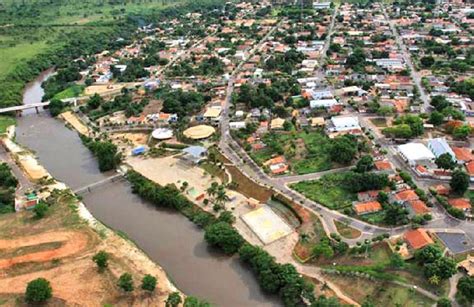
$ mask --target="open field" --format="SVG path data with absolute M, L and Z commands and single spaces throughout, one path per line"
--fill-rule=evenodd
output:
M 343 223 L 338 221 L 334 221 L 336 227 L 340 235 L 343 237 L 351 239 L 358 238 L 361 234 L 362 233 L 358 230 L 347 225 Z
M 5 133 L 7 128 L 12 125 L 15 125 L 16 122 L 14 118 L 6 116 L 0 116 L 0 134 L 4 134 Z
M 357 200 L 356 194 L 345 190 L 340 183 L 340 174 L 331 174 L 322 177 L 321 179 L 314 181 L 304 181 L 291 185 L 292 188 L 301 193 L 312 200 L 316 201 L 331 209 L 340 210 L 346 208 L 350 208 L 353 201 Z
M 45 218 L 35 219 L 30 211 L 0 215 L 0 289 L 0 303 L 9 306 L 23 306 L 23 294 L 29 281 L 41 277 L 50 281 L 53 289 L 53 298 L 47 306 L 98 306 L 106 304 L 125 306 L 160 305 L 170 292 L 176 290 L 169 283 L 165 273 L 150 261 L 143 261 L 137 248 L 115 233 L 108 231 L 98 233 L 88 226 L 85 221 L 79 217 L 77 200 L 65 191 L 57 191 L 48 200 L 50 207 Z M 129 295 L 125 296 L 117 289 L 116 282 L 122 272 L 130 272 L 137 285 L 144 274 L 149 273 L 158 278 L 158 288 L 153 294 L 145 296 L 139 289 Z M 99 273 L 91 257 L 100 250 L 106 250 L 110 255 L 109 266 L 103 273 Z

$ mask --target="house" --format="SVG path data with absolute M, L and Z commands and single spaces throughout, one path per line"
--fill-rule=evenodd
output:
M 269 168 L 272 174 L 277 175 L 287 172 L 289 167 L 284 156 L 278 156 L 276 157 L 268 160 L 263 164 Z
M 310 119 L 310 123 L 312 127 L 323 127 L 325 125 L 325 121 L 323 117 L 314 117 Z
M 331 125 L 328 129 L 333 132 L 339 132 L 353 130 L 358 129 L 360 130 L 361 128 L 359 124 L 359 121 L 357 117 L 349 116 L 333 116 L 330 121 Z
M 353 208 L 355 212 L 357 215 L 361 215 L 368 214 L 380 211 L 382 210 L 382 208 L 381 204 L 377 201 L 369 201 L 365 202 L 353 203 Z
M 285 119 L 279 118 L 274 118 L 273 120 L 272 118 L 270 125 L 272 130 L 277 129 L 283 129 L 285 121 Z
M 391 195 L 392 201 L 397 202 L 403 203 L 411 201 L 418 200 L 419 198 L 418 196 L 413 189 L 405 189 L 407 190 L 403 190 Z
M 448 204 L 453 207 L 463 211 L 466 212 L 470 211 L 471 209 L 471 207 L 470 200 L 466 198 L 456 198 L 454 199 L 448 199 Z
M 380 161 L 375 161 L 374 164 L 376 170 L 382 172 L 386 171 L 390 171 L 392 170 L 392 166 L 390 162 L 387 160 L 378 160 Z
M 229 128 L 232 130 L 237 130 L 246 128 L 246 122 L 244 121 L 239 121 L 235 122 L 229 122 Z
M 453 160 L 457 158 L 455 154 L 447 142 L 445 138 L 433 138 L 435 139 L 430 139 L 428 142 L 428 147 L 432 152 L 435 156 L 437 158 L 442 155 L 447 153 L 450 154 L 453 159 Z
M 452 147 L 452 151 L 454 152 L 456 159 L 459 162 L 457 163 L 463 164 L 474 160 L 474 154 L 473 154 L 471 149 L 470 148 L 462 147 Z
M 434 186 L 429 189 L 431 189 L 437 193 L 439 195 L 441 195 L 445 196 L 449 195 L 450 191 L 450 189 L 444 185 L 440 184 L 435 186 Z
M 435 160 L 435 156 L 424 144 L 420 143 L 406 143 L 408 144 L 399 145 L 398 150 L 403 159 L 410 165 L 413 166 L 425 162 L 431 162 Z
M 408 208 L 411 214 L 414 215 L 421 215 L 425 214 L 430 213 L 430 211 L 426 204 L 423 201 L 419 200 L 411 200 L 413 201 L 408 201 Z
M 338 104 L 338 102 L 336 99 L 332 98 L 328 99 L 319 99 L 311 100 L 310 102 L 310 106 L 312 109 L 317 108 L 329 108 Z
M 462 269 L 468 276 L 474 276 L 474 256 L 468 255 L 466 259 L 458 264 L 458 268 Z
M 425 229 L 419 228 L 418 229 L 407 231 L 404 236 L 404 237 L 408 244 L 413 250 L 417 250 L 431 244 L 435 244 L 433 240 Z
M 465 164 L 465 167 L 467 172 L 470 177 L 470 181 L 473 182 L 474 182 L 474 160 L 472 161 L 471 161 Z
M 313 2 L 313 8 L 316 10 L 322 10 L 329 9 L 331 4 L 331 2 Z
M 206 158 L 207 150 L 205 147 L 199 146 L 190 146 L 184 149 L 183 148 L 182 154 L 180 158 L 185 161 L 190 163 L 197 164 Z

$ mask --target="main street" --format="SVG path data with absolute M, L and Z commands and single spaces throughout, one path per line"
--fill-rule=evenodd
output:
M 393 35 L 400 50 L 404 61 L 409 68 L 411 77 L 415 84 L 418 88 L 420 96 L 420 98 L 423 103 L 423 110 L 421 111 L 427 112 L 430 107 L 430 100 L 423 87 L 421 81 L 421 77 L 419 73 L 415 68 L 411 59 L 411 57 L 407 48 L 399 34 L 393 22 L 387 14 L 385 6 L 381 3 L 383 14 L 388 23 Z

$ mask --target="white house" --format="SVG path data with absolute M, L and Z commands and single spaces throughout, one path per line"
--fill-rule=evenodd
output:
M 454 161 L 456 160 L 456 156 L 455 154 L 447 142 L 445 138 L 437 138 L 433 139 L 428 140 L 428 147 L 432 152 L 435 156 L 437 158 L 442 155 L 446 153 L 450 154 Z
M 333 98 L 329 99 L 319 99 L 311 100 L 310 103 L 310 107 L 313 108 L 329 108 L 337 104 L 339 104 L 337 100 Z
M 406 143 L 408 144 L 399 145 L 398 150 L 403 159 L 408 162 L 411 166 L 415 166 L 417 164 L 425 162 L 431 162 L 435 160 L 435 156 L 424 144 L 420 143 Z
M 229 122 L 229 128 L 232 130 L 237 130 L 246 128 L 246 122 L 244 121 L 239 121 L 235 122 Z
M 339 132 L 358 129 L 361 129 L 358 118 L 357 117 L 347 116 L 335 116 L 330 119 L 332 126 L 328 129 L 331 131 Z

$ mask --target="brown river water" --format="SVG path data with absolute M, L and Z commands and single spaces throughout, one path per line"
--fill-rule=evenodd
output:
M 171 281 L 184 293 L 206 299 L 214 305 L 230 307 L 253 306 L 280 306 L 279 300 L 274 296 L 267 295 L 261 291 L 255 277 L 249 269 L 242 265 L 238 258 L 224 256 L 208 247 L 203 238 L 203 232 L 179 213 L 157 209 L 142 200 L 131 192 L 129 185 L 123 181 L 108 184 L 96 189 L 91 193 L 84 195 L 83 200 L 86 206 L 95 217 L 113 229 L 122 231 L 167 272 Z M 45 112 L 36 113 L 34 109 L 25 112 L 18 120 L 16 141 L 35 152 L 40 162 L 54 177 L 70 186 L 73 190 L 98 181 L 107 175 L 99 172 L 96 160 L 82 143 L 76 132 L 65 127 L 64 123 L 51 117 Z M 43 94 L 41 84 L 53 71 L 46 71 L 26 87 L 23 99 L 24 104 L 40 102 Z

